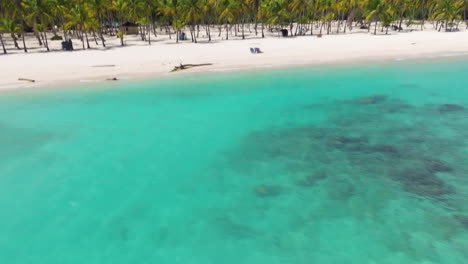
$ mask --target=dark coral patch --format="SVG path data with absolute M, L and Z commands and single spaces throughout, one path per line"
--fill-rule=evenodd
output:
M 281 186 L 275 185 L 269 185 L 263 184 L 254 187 L 254 193 L 259 197 L 274 197 L 279 195 L 282 193 L 282 189 Z
M 453 168 L 443 161 L 435 159 L 425 159 L 424 162 L 424 164 L 427 170 L 433 173 L 438 172 L 449 172 L 453 170 Z
M 402 172 L 397 175 L 397 179 L 402 183 L 405 190 L 411 193 L 416 194 L 422 196 L 434 197 L 438 197 L 453 193 L 454 191 L 452 187 L 448 185 L 442 180 L 434 174 L 424 169 L 410 169 Z
M 298 181 L 297 180 L 297 185 L 305 187 L 309 187 L 312 186 L 319 181 L 320 181 L 326 178 L 327 177 L 326 173 L 322 172 L 316 172 L 318 173 L 314 173 L 303 178 Z
M 439 112 L 443 113 L 450 112 L 462 111 L 466 109 L 463 106 L 455 104 L 443 104 L 438 108 Z
M 385 95 L 372 95 L 374 96 L 361 98 L 356 99 L 356 102 L 360 104 L 375 104 L 383 102 L 387 99 L 387 96 Z

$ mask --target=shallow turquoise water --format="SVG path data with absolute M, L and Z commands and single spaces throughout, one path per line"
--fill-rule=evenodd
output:
M 244 73 L 217 73 L 181 76 L 148 81 L 89 85 L 65 90 L 57 89 L 0 93 L 0 259 L 2 263 L 240 263 L 357 263 L 361 264 L 410 263 L 468 263 L 468 86 L 468 59 L 439 59 L 435 60 L 295 68 Z

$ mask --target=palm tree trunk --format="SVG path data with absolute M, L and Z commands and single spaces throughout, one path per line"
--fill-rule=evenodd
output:
M 40 46 L 43 46 L 43 44 L 41 40 L 40 36 L 38 32 L 37 26 L 37 22 L 36 19 L 34 19 L 33 24 L 33 30 L 34 34 L 38 40 Z
M 193 34 L 194 42 L 197 43 L 197 38 L 195 32 L 196 29 L 194 25 L 192 25 L 193 30 Z
M 290 21 L 290 35 L 292 38 L 293 34 L 293 32 L 292 34 L 293 30 L 293 23 L 294 22 Z
M 242 39 L 245 39 L 244 30 L 244 20 L 242 20 L 242 26 L 241 24 L 242 30 Z
M 11 36 L 14 42 L 15 48 L 20 49 L 19 44 L 18 46 L 16 35 L 15 37 L 14 33 L 11 33 Z
M 262 34 L 262 38 L 264 38 L 265 37 L 264 32 L 264 27 L 263 18 L 261 23 L 262 27 L 261 25 L 262 29 L 261 27 Z
M 82 29 L 81 31 L 81 33 L 80 37 L 82 42 L 82 47 L 84 51 L 85 49 L 84 38 L 84 34 Z
M 95 30 L 92 30 L 92 34 L 95 41 L 97 47 L 99 45 L 97 40 Z
M 7 54 L 7 51 L 4 44 L 2 33 L 0 33 L 0 42 L 1 42 L 4 54 Z
M 403 17 L 403 12 L 401 12 L 400 15 L 400 19 L 398 28 L 398 32 L 402 31 L 401 30 L 401 28 Z
M 228 27 L 229 23 L 226 23 L 226 40 L 228 40 L 228 34 L 229 36 L 228 32 L 229 34 L 229 28 Z
M 121 46 L 124 46 L 123 36 L 124 34 L 123 30 L 124 32 L 124 27 L 121 25 L 123 24 L 123 20 L 121 17 L 120 21 L 120 25 L 119 23 L 120 29 L 120 31 L 121 35 L 120 33 Z
M 103 47 L 106 47 L 105 42 L 105 40 L 103 36 L 102 29 L 103 28 L 99 28 L 99 33 Z
M 28 53 L 26 52 L 28 52 L 25 41 L 25 32 L 22 32 L 22 37 L 24 52 Z
M 49 51 L 50 51 L 48 44 L 46 32 L 45 30 L 43 34 L 44 34 L 44 44 L 48 52 Z
M 151 27 L 150 23 L 148 23 L 147 26 L 148 38 L 148 42 L 150 46 L 151 44 Z M 149 19 L 147 20 L 149 21 Z
M 176 39 L 176 43 L 180 42 L 179 41 L 179 30 L 176 26 L 175 29 Z M 167 27 L 168 34 L 169 36 L 170 41 L 171 39 L 171 28 L 169 27 Z
M 254 22 L 255 26 L 254 24 L 255 35 L 257 36 L 258 35 L 258 31 L 257 26 L 258 26 L 257 15 L 255 14 L 254 18 Z
M 375 20 L 374 34 L 375 36 L 376 34 L 377 26 L 378 22 L 376 21 Z
M 152 30 L 155 37 L 157 37 L 157 25 L 155 28 L 154 23 L 154 19 L 152 22 Z

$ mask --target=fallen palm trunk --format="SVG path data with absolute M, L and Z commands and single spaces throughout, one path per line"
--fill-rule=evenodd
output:
M 92 67 L 115 67 L 115 65 L 92 65 Z
M 205 63 L 203 64 L 180 64 L 180 66 L 175 66 L 173 70 L 170 71 L 173 72 L 187 69 L 200 66 L 208 66 L 213 64 L 209 63 Z
M 36 81 L 32 79 L 22 78 L 18 78 L 19 81 L 26 81 L 30 82 L 34 82 Z

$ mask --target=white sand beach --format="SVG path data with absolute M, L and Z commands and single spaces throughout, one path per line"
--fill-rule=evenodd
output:
M 290 65 L 336 63 L 370 60 L 402 60 L 406 59 L 468 54 L 468 31 L 452 32 L 439 32 L 429 29 L 424 31 L 404 32 L 392 32 L 388 35 L 373 35 L 367 32 L 353 32 L 349 34 L 315 36 L 302 36 L 291 38 L 279 38 L 272 34 L 263 39 L 251 36 L 244 40 L 237 38 L 226 40 L 214 39 L 211 43 L 203 39 L 197 44 L 187 41 L 176 44 L 174 39 L 170 40 L 165 36 L 156 38 L 151 46 L 134 36 L 126 36 L 126 47 L 120 47 L 118 38 L 108 39 L 106 49 L 92 43 L 92 49 L 71 51 L 60 51 L 60 41 L 51 42 L 52 52 L 45 52 L 42 48 L 30 49 L 30 53 L 24 53 L 20 50 L 11 52 L 7 55 L 0 55 L 0 88 L 12 88 L 48 85 L 64 82 L 77 82 L 97 80 L 136 78 L 150 78 L 164 74 L 169 74 L 170 70 L 181 63 L 186 64 L 211 63 L 213 65 L 194 68 L 182 72 L 230 70 L 264 67 L 282 67 Z M 249 47 L 259 47 L 263 53 L 259 54 L 251 54 Z M 35 80 L 34 84 L 17 79 L 26 78 Z M 81 42 L 74 40 L 75 48 L 81 48 Z

